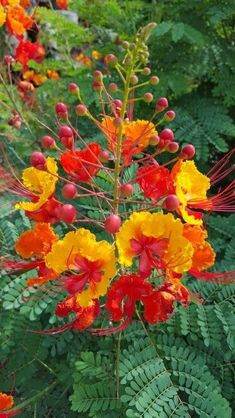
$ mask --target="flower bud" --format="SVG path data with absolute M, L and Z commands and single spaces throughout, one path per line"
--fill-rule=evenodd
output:
M 71 94 L 75 95 L 79 92 L 79 88 L 77 84 L 75 83 L 70 83 L 68 86 L 68 90 Z
M 80 104 L 76 106 L 76 114 L 79 116 L 85 116 L 87 113 L 87 107 L 85 105 L 81 104 Z
M 132 195 L 133 193 L 133 189 L 134 191 L 133 185 L 130 183 L 125 183 L 127 184 L 123 184 L 120 188 L 120 192 L 123 197 L 128 197 Z
M 118 87 L 116 83 L 110 83 L 109 86 L 109 91 L 112 93 L 114 93 L 118 91 Z
M 73 133 L 72 129 L 68 126 L 66 125 L 64 125 L 60 127 L 59 132 L 59 137 L 61 141 L 65 147 L 70 149 L 73 147 L 74 139 Z
M 69 204 L 65 204 L 64 206 L 63 204 L 59 212 L 59 219 L 64 222 L 68 224 L 72 224 L 76 219 L 77 215 L 76 208 L 75 210 L 74 206 L 73 206 Z
M 179 144 L 176 142 L 169 142 L 166 148 L 168 149 L 166 150 L 170 153 L 175 153 L 177 152 L 179 148 Z
M 156 76 L 152 76 L 150 80 L 150 84 L 153 85 L 157 85 L 159 82 L 159 78 Z
M 159 144 L 160 138 L 157 133 L 152 135 L 151 135 L 149 139 L 149 144 L 155 146 Z
M 5 65 L 11 65 L 15 63 L 17 61 L 10 55 L 5 55 L 4 57 L 4 61 L 3 61 Z
M 145 67 L 145 69 L 144 67 L 141 73 L 146 76 L 150 75 L 151 73 L 151 69 L 149 67 Z
M 194 157 L 196 151 L 194 146 L 191 144 L 187 144 L 189 145 L 184 146 L 181 151 L 181 155 L 180 153 L 181 158 L 188 159 L 190 159 Z
M 138 82 L 139 81 L 137 76 L 134 74 L 133 75 L 132 74 L 130 78 L 130 82 L 132 85 L 136 85 Z
M 71 183 L 69 183 L 65 185 L 62 189 L 62 194 L 64 198 L 70 200 L 74 198 L 77 194 L 77 190 L 75 186 Z
M 99 160 L 103 163 L 107 163 L 109 161 L 110 157 L 109 152 L 106 150 L 102 150 L 99 156 Z
M 173 110 L 170 110 L 166 112 L 164 116 L 164 119 L 169 122 L 175 119 L 176 114 L 175 113 Z
M 168 102 L 167 98 L 163 98 L 165 97 L 161 98 L 160 98 L 156 104 L 156 109 L 159 113 L 160 112 L 164 110 L 168 107 Z
M 32 166 L 40 170 L 44 170 L 46 167 L 46 159 L 44 155 L 39 151 L 34 151 L 31 156 L 30 158 L 30 162 Z
M 130 43 L 127 41 L 123 41 L 122 46 L 124 49 L 128 49 L 130 47 Z
M 103 88 L 102 82 L 98 81 L 99 80 L 94 80 L 94 81 L 92 85 L 94 90 L 98 92 L 100 92 L 104 89 Z
M 174 134 L 172 130 L 167 128 L 163 129 L 159 135 L 160 138 L 165 141 L 173 141 L 174 137 Z
M 115 127 L 119 128 L 122 124 L 123 122 L 122 118 L 118 117 L 117 117 L 113 119 L 113 123 Z
M 103 73 L 101 71 L 97 70 L 96 70 L 93 75 L 94 79 L 94 80 L 99 81 L 101 81 L 103 78 Z
M 115 66 L 118 62 L 118 61 L 117 57 L 113 54 L 109 54 L 105 56 L 104 59 L 105 64 L 112 66 Z
M 121 220 L 120 216 L 119 216 L 115 214 L 112 214 L 108 216 L 105 221 L 105 231 L 110 233 L 113 234 L 117 233 L 120 228 L 121 224 Z
M 55 109 L 56 113 L 59 117 L 63 119 L 67 119 L 68 117 L 68 111 L 67 107 L 64 103 L 60 102 L 56 104 Z
M 41 144 L 43 148 L 49 150 L 47 149 L 51 149 L 55 147 L 55 140 L 51 137 L 46 135 L 46 136 L 43 137 L 41 141 Z
M 180 206 L 180 202 L 178 198 L 175 194 L 171 194 L 170 193 L 164 201 L 164 205 L 163 203 L 164 208 L 168 210 L 169 211 L 174 211 Z
M 147 104 L 148 103 L 152 102 L 153 98 L 153 97 L 152 93 L 148 92 L 144 94 L 144 100 Z

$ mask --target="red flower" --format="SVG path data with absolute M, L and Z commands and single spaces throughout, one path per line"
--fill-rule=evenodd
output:
M 170 193 L 173 186 L 171 179 L 169 170 L 164 167 L 153 165 L 148 166 L 139 168 L 137 172 L 137 182 L 140 188 L 143 192 L 145 197 L 154 200 L 158 201 L 166 195 Z
M 64 152 L 61 156 L 61 164 L 66 173 L 67 173 L 74 177 L 75 180 L 82 182 L 88 182 L 92 177 L 96 175 L 102 166 L 99 160 L 99 156 L 101 152 L 101 148 L 100 148 L 99 144 L 94 142 L 89 144 L 86 149 L 82 150 L 71 151 L 69 150 Z
M 82 307 L 78 304 L 76 300 L 76 296 L 68 296 L 65 301 L 58 303 L 55 312 L 59 317 L 65 317 L 71 313 L 76 313 L 76 319 L 72 323 L 72 328 L 81 331 L 83 331 L 91 326 L 100 313 L 100 308 L 99 304 L 98 299 L 93 299 L 90 304 L 90 305 L 86 307 Z
M 178 300 L 186 305 L 189 301 L 189 293 L 187 289 L 176 279 L 175 279 L 173 283 L 166 283 L 146 297 L 144 301 L 144 318 L 149 324 L 154 324 L 160 321 L 166 321 L 170 314 L 174 313 L 174 301 Z
M 17 61 L 21 63 L 24 69 L 28 68 L 28 62 L 29 60 L 33 60 L 37 62 L 37 63 L 41 63 L 43 60 L 45 56 L 45 50 L 42 44 L 38 41 L 33 43 L 27 40 L 26 41 L 22 40 L 21 40 L 18 45 L 15 51 L 15 57 Z
M 33 211 L 25 211 L 26 216 L 32 219 L 37 222 L 44 222 L 52 224 L 58 222 L 59 218 L 59 213 L 62 206 L 63 205 L 59 202 L 52 196 L 53 197 L 50 197 L 46 203 L 42 205 L 39 209 L 32 212 Z
M 60 9 L 67 10 L 69 2 L 69 0 L 56 0 L 56 6 Z
M 152 286 L 148 283 L 144 281 L 144 279 L 136 274 L 129 274 L 121 277 L 110 289 L 107 296 L 106 308 L 110 313 L 114 321 L 119 321 L 127 318 L 131 321 L 134 313 L 135 305 L 136 301 L 144 301 L 146 297 L 152 293 Z

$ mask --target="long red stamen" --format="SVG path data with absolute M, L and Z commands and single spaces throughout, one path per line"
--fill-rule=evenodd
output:
M 36 330 L 28 329 L 25 331 L 32 333 L 34 333 L 42 335 L 55 335 L 72 329 L 75 322 L 75 320 L 74 320 L 69 323 L 58 327 L 57 327 L 47 330 Z
M 222 272 L 200 272 L 196 270 L 192 269 L 188 272 L 194 277 L 195 277 L 200 280 L 209 282 L 224 283 L 224 284 L 229 283 L 234 283 L 235 281 L 235 269 L 234 271 Z
M 127 318 L 118 326 L 117 327 L 113 327 L 102 329 L 101 328 L 95 329 L 94 328 L 89 331 L 93 334 L 92 335 L 100 336 L 104 336 L 113 334 L 121 331 L 124 329 L 131 323 L 132 319 L 133 318 Z

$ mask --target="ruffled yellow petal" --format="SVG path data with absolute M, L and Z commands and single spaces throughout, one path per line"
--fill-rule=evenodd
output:
M 141 212 L 137 213 L 133 213 L 130 217 L 129 220 L 125 221 L 116 236 L 116 240 L 119 253 L 119 263 L 129 268 L 132 265 L 133 259 L 136 256 L 131 246 L 131 239 L 138 239 L 142 234 L 146 237 L 150 237 L 162 239 L 166 239 L 168 243 L 167 248 L 163 255 L 162 260 L 166 268 L 170 269 L 178 273 L 186 271 L 190 268 L 192 264 L 193 248 L 192 244 L 183 236 L 183 224 L 179 219 L 175 219 L 172 214 L 165 215 L 161 213 L 152 214 L 148 212 Z
M 5 14 L 4 9 L 2 5 L 0 3 L 0 27 L 5 23 L 6 19 L 6 12 Z
M 43 204 L 45 204 L 55 191 L 55 187 L 58 179 L 57 174 L 58 168 L 56 162 L 54 158 L 48 157 L 46 163 L 47 171 L 41 170 L 36 169 L 38 168 L 30 167 L 23 171 L 22 180 L 25 187 L 27 189 L 34 194 L 38 201 L 34 202 L 20 202 L 15 205 L 15 209 L 22 209 L 28 211 L 35 211 L 39 209 Z
M 88 229 L 81 228 L 76 231 L 67 233 L 64 238 L 53 245 L 50 253 L 46 256 L 45 261 L 46 265 L 58 274 L 59 274 L 67 270 L 76 270 L 76 257 L 80 256 L 92 262 L 99 261 L 101 265 L 102 276 L 100 281 L 96 283 L 90 283 L 87 288 L 77 295 L 77 299 L 80 306 L 84 307 L 88 306 L 91 300 L 97 298 L 106 294 L 109 282 L 114 276 L 116 272 L 115 264 L 116 260 L 113 246 L 105 241 L 96 241 L 96 237 Z
M 198 171 L 193 161 L 180 161 L 172 171 L 175 188 L 175 192 L 180 201 L 181 205 L 179 211 L 184 220 L 188 223 L 194 225 L 202 225 L 202 220 L 198 219 L 188 212 L 187 207 L 188 202 L 193 201 L 199 201 L 207 199 L 207 192 L 210 187 L 210 179 Z

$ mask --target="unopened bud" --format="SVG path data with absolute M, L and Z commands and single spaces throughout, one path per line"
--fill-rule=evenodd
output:
M 112 93 L 114 93 L 118 91 L 118 87 L 116 83 L 110 83 L 109 86 L 109 91 Z
M 157 85 L 159 82 L 159 78 L 156 76 L 152 76 L 150 79 L 150 84 L 153 85 Z
M 173 110 L 170 110 L 166 112 L 164 116 L 164 119 L 169 122 L 175 119 L 176 114 L 175 113 Z
M 59 117 L 63 119 L 67 119 L 68 117 L 68 111 L 67 107 L 64 103 L 60 102 L 56 104 L 55 109 L 56 113 Z
M 94 80 L 99 81 L 101 81 L 103 79 L 103 75 L 101 71 L 97 70 L 96 70 L 93 75 L 94 79 Z
M 194 146 L 191 144 L 187 144 L 189 145 L 184 146 L 181 151 L 181 155 L 180 156 L 185 159 L 190 159 L 194 157 L 196 151 Z
M 114 66 L 118 63 L 118 61 L 117 57 L 113 54 L 109 54 L 105 56 L 104 60 L 105 64 L 109 65 Z
M 153 146 L 155 146 L 159 144 L 160 140 L 160 138 L 157 133 L 152 135 L 151 135 L 149 139 L 149 144 Z
M 30 158 L 30 162 L 32 166 L 40 170 L 44 170 L 46 167 L 46 159 L 42 152 L 38 151 L 34 151 L 31 156 Z
M 173 141 L 174 137 L 174 134 L 172 130 L 167 128 L 163 129 L 159 135 L 162 140 L 167 141 Z
M 80 104 L 76 106 L 76 114 L 79 116 L 85 116 L 87 113 L 87 107 L 85 105 L 81 104 Z
M 43 137 L 41 141 L 41 144 L 44 149 L 51 149 L 55 147 L 55 142 L 53 138 L 47 135 Z
M 180 202 L 178 198 L 175 194 L 171 194 L 167 196 L 167 197 L 164 201 L 164 208 L 168 210 L 169 211 L 175 211 L 180 206 Z
M 77 84 L 75 83 L 70 83 L 68 86 L 68 91 L 73 94 L 75 95 L 79 92 L 79 88 Z
M 167 151 L 170 153 L 176 153 L 179 149 L 179 144 L 176 142 L 169 142 L 167 146 Z
M 151 74 L 151 69 L 149 67 L 145 67 L 144 69 L 143 67 L 142 73 L 143 75 L 147 76 Z
M 122 46 L 124 49 L 128 49 L 130 47 L 130 43 L 127 41 L 123 41 Z
M 130 78 L 130 82 L 132 85 L 136 85 L 138 82 L 138 78 L 134 73 Z
M 165 97 L 161 98 L 157 101 L 156 105 L 156 109 L 159 113 L 160 112 L 164 110 L 168 107 L 168 102 L 167 98 L 163 98 Z
M 153 97 L 152 93 L 148 92 L 144 94 L 144 101 L 147 103 L 151 103 L 153 99 Z

